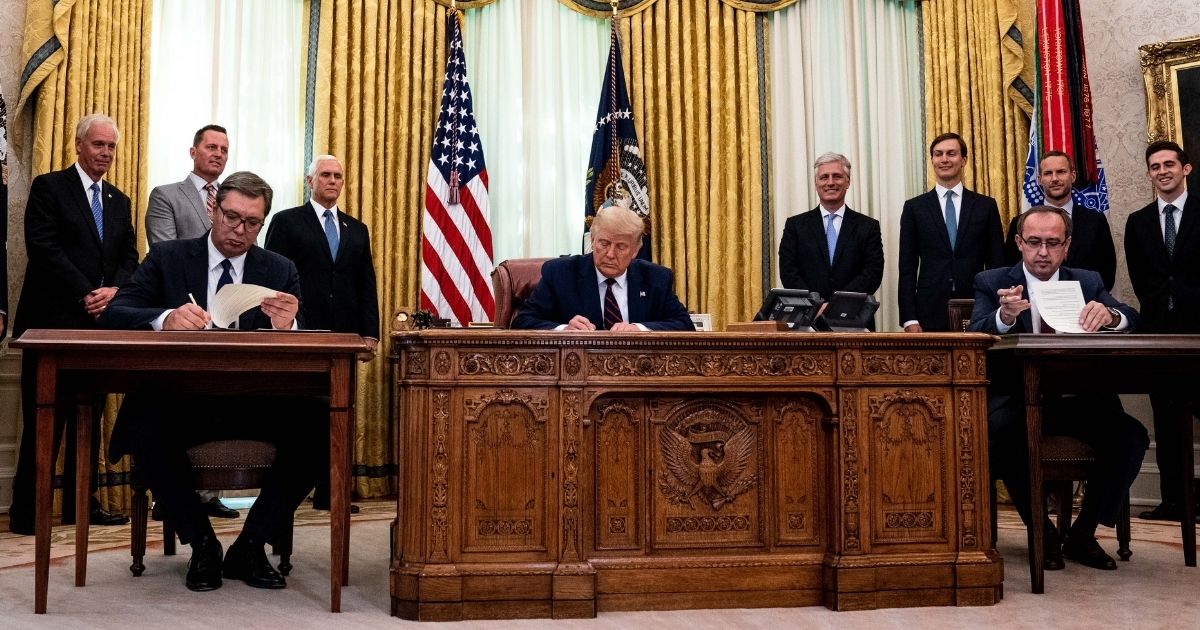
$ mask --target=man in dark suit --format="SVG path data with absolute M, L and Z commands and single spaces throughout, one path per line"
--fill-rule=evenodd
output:
M 307 169 L 306 182 L 311 192 L 310 203 L 283 211 L 273 218 L 267 232 L 265 248 L 291 259 L 299 271 L 302 291 L 305 299 L 301 305 L 301 315 L 307 328 L 356 333 L 363 337 L 370 351 L 362 360 L 369 361 L 374 355 L 379 339 L 379 310 L 376 280 L 367 225 L 338 209 L 337 203 L 344 185 L 343 169 L 336 156 L 322 155 L 315 157 Z M 328 479 L 320 479 L 314 493 L 313 506 L 326 511 L 329 507 Z M 359 506 L 351 505 L 352 514 Z
M 176 526 L 179 539 L 193 548 L 185 583 L 190 590 L 204 591 L 221 587 L 222 575 L 259 588 L 283 588 L 286 580 L 269 563 L 262 545 L 272 539 L 312 488 L 320 471 L 327 470 L 326 419 L 329 407 L 313 400 L 282 396 L 182 396 L 169 392 L 135 392 L 126 396 L 114 430 L 111 456 L 132 454 L 159 502 L 164 503 Z M 298 273 L 291 261 L 253 245 L 269 211 L 272 192 L 269 186 L 253 173 L 241 172 L 230 175 L 219 188 L 210 234 L 196 239 L 166 241 L 155 246 L 127 285 L 122 287 L 100 320 L 102 326 L 121 329 L 198 330 L 209 326 L 212 318 L 206 310 L 219 288 L 230 283 L 258 284 L 278 291 L 239 317 L 238 329 L 297 329 L 300 288 Z M 277 452 L 271 476 L 249 512 L 241 533 L 224 557 L 194 485 L 185 449 L 198 443 L 236 437 L 274 442 Z
M 780 277 L 785 288 L 815 291 L 828 300 L 837 290 L 873 294 L 880 286 L 884 268 L 884 256 L 879 221 L 845 207 L 845 198 L 851 179 L 851 164 L 844 155 L 827 153 L 816 159 L 814 180 L 820 202 L 818 207 L 787 219 L 779 249 Z M 873 316 L 869 328 L 874 331 Z
M 1200 334 L 1200 201 L 1190 200 L 1185 180 L 1192 170 L 1187 154 L 1175 142 L 1154 142 L 1146 150 L 1147 175 L 1157 194 L 1157 199 L 1129 216 L 1126 226 L 1124 246 L 1130 277 L 1143 317 L 1142 331 L 1151 333 Z M 1151 394 L 1156 450 L 1162 504 L 1141 514 L 1141 518 L 1179 521 L 1182 516 L 1183 489 L 1179 472 L 1183 466 L 1181 416 L 1189 397 L 1182 392 L 1162 392 Z
M 1028 295 L 1036 294 L 1036 287 L 1048 282 L 1078 281 L 1086 303 L 1077 320 L 1082 330 L 1134 330 L 1138 325 L 1138 312 L 1110 296 L 1097 272 L 1061 266 L 1071 244 L 1071 219 L 1063 210 L 1039 205 L 1019 217 L 1017 239 L 1023 261 L 1010 268 L 984 271 L 976 276 L 974 309 L 969 330 L 994 334 L 1049 332 Z M 1044 568 L 1052 570 L 1063 568 L 1063 554 L 1089 567 L 1111 570 L 1117 565 L 1095 540 L 1096 525 L 1114 526 L 1127 492 L 1137 475 L 1149 440 L 1143 425 L 1123 412 L 1116 394 L 1095 396 L 1067 396 L 1043 401 L 1047 419 L 1045 433 L 1075 436 L 1093 448 L 1099 461 L 1088 478 L 1082 510 L 1062 540 L 1048 518 L 1044 530 Z M 1002 479 L 1027 527 L 1031 521 L 1031 513 L 1022 380 L 1019 373 L 989 363 L 989 446 L 992 469 Z
M 63 170 L 40 175 L 32 183 L 24 223 L 28 261 L 14 328 L 14 337 L 34 328 L 95 329 L 96 319 L 105 309 L 120 285 L 127 281 L 138 264 L 129 198 L 104 179 L 114 157 L 119 135 L 114 120 L 99 113 L 82 118 L 75 129 L 76 163 Z M 32 535 L 35 487 L 36 405 L 36 364 L 27 356 L 22 357 L 22 390 L 23 428 L 10 512 L 10 529 L 15 533 Z M 74 457 L 67 456 L 63 479 L 63 523 L 74 522 Z M 127 517 L 102 511 L 94 496 L 91 500 L 90 524 L 97 525 L 119 525 L 128 522 Z M 66 418 L 64 414 L 56 419 L 51 452 L 58 453 Z M 98 450 L 99 431 L 93 431 L 93 459 Z M 94 492 L 94 474 L 88 492 Z
M 689 314 L 674 294 L 672 272 L 666 268 L 634 257 L 640 249 L 644 227 L 643 220 L 634 211 L 618 206 L 609 206 L 596 213 L 590 233 L 593 252 L 589 254 L 563 257 L 548 261 L 543 265 L 541 280 L 511 323 L 513 329 L 607 330 L 618 332 L 657 330 L 694 330 Z
M 1045 195 L 1045 205 L 1061 208 L 1072 218 L 1072 243 L 1064 265 L 1072 268 L 1096 271 L 1101 275 L 1106 289 L 1111 291 L 1115 281 L 1117 261 L 1114 243 L 1108 221 L 1104 214 L 1083 208 L 1079 213 L 1075 213 L 1071 190 L 1077 177 L 1074 163 L 1066 153 L 1059 151 L 1049 151 L 1043 154 L 1039 163 L 1039 183 Z M 1010 265 L 1020 262 L 1021 256 L 1016 241 L 1018 214 L 1010 223 L 1005 246 L 1006 263 Z
M 902 212 L 900 229 L 898 293 L 899 319 L 905 332 L 946 331 L 950 329 L 947 307 L 950 298 L 972 298 L 974 277 L 979 271 L 1001 267 L 1004 259 L 1002 225 L 995 200 L 963 188 L 962 172 L 967 156 L 966 142 L 957 133 L 945 133 L 935 138 L 930 146 L 931 164 L 935 172 L 937 182 L 933 190 L 906 201 Z

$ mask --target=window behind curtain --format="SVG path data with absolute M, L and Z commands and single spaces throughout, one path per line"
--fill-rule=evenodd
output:
M 250 170 L 264 178 L 274 189 L 273 211 L 298 205 L 303 199 L 303 117 L 301 61 L 303 57 L 303 0 L 222 0 L 218 1 L 154 0 L 151 42 L 148 181 L 151 187 L 183 180 L 193 167 L 188 153 L 195 130 L 214 122 L 229 130 L 230 154 L 222 179 L 235 171 Z

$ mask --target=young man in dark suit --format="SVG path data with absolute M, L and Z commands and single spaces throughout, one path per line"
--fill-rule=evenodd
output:
M 1115 281 L 1117 261 L 1114 243 L 1108 221 L 1104 214 L 1086 209 L 1075 212 L 1072 190 L 1076 177 L 1075 165 L 1066 153 L 1059 151 L 1048 151 L 1042 155 L 1039 165 L 1038 181 L 1044 192 L 1046 205 L 1063 209 L 1072 219 L 1072 244 L 1065 263 L 1068 267 L 1096 271 L 1101 275 L 1106 289 L 1111 291 Z M 1007 264 L 1014 264 L 1022 259 L 1016 241 L 1018 214 L 1010 223 L 1005 246 Z
M 845 197 L 851 181 L 851 164 L 845 156 L 835 153 L 825 153 L 814 162 L 814 181 L 820 201 L 819 207 L 787 219 L 779 248 L 780 277 L 785 288 L 815 291 L 828 300 L 837 290 L 873 294 L 881 284 L 884 268 L 884 255 L 879 221 L 854 211 L 845 205 Z M 869 328 L 874 331 L 873 316 Z
M 1139 321 L 1137 311 L 1111 297 L 1097 272 L 1061 266 L 1072 243 L 1071 218 L 1061 209 L 1038 205 L 1021 215 L 1017 228 L 1022 261 L 1010 268 L 988 270 L 975 276 L 975 304 L 969 330 L 997 335 L 1048 331 L 1029 297 L 1034 286 L 1047 282 L 1078 281 L 1086 303 L 1077 321 L 1084 331 L 1137 329 Z M 1088 479 L 1081 511 L 1063 540 L 1047 518 L 1044 530 L 1044 569 L 1062 569 L 1064 555 L 1087 566 L 1107 570 L 1117 569 L 1116 561 L 1101 548 L 1094 535 L 1098 524 L 1114 527 L 1129 487 L 1137 476 L 1149 439 L 1142 423 L 1123 412 L 1116 394 L 1093 396 L 1048 397 L 1043 403 L 1048 417 L 1045 433 L 1075 436 L 1093 448 L 1099 460 Z M 989 448 L 992 469 L 1002 478 L 1026 527 L 1031 524 L 1027 445 L 1021 375 L 989 363 Z
M 532 294 L 511 322 L 513 329 L 604 330 L 627 332 L 655 330 L 694 330 L 689 314 L 674 294 L 672 270 L 644 260 L 634 259 L 641 246 L 644 225 L 641 217 L 631 210 L 618 206 L 611 206 L 597 211 L 590 231 L 593 253 L 584 255 L 566 256 L 548 261 L 543 265 L 541 279 Z
M 963 188 L 962 173 L 967 157 L 967 145 L 957 133 L 945 133 L 934 138 L 929 150 L 937 181 L 934 189 L 906 201 L 901 216 L 899 252 L 898 302 L 900 324 L 906 332 L 933 332 L 949 330 L 948 303 L 951 298 L 969 298 L 973 296 L 973 278 L 979 271 L 1001 267 L 1004 261 L 1002 224 L 995 200 Z
M 343 169 L 338 159 L 331 155 L 321 155 L 313 159 L 306 172 L 306 183 L 311 192 L 309 203 L 283 211 L 273 218 L 267 232 L 265 247 L 293 261 L 299 271 L 302 291 L 305 299 L 301 305 L 301 315 L 307 328 L 356 333 L 363 337 L 372 352 L 360 358 L 365 362 L 373 358 L 379 337 L 379 310 L 376 281 L 367 226 L 344 212 L 337 206 L 344 184 Z M 329 506 L 328 479 L 320 479 L 312 502 L 316 509 L 327 510 Z M 351 505 L 352 514 L 359 508 Z
M 1188 156 L 1177 143 L 1165 141 L 1150 144 L 1146 150 L 1147 175 L 1157 194 L 1154 201 L 1129 216 L 1126 226 L 1124 248 L 1132 284 L 1139 301 L 1143 318 L 1142 332 L 1177 334 L 1200 334 L 1200 200 L 1190 199 L 1185 180 L 1192 170 Z M 1141 513 L 1141 518 L 1179 521 L 1182 517 L 1183 488 L 1179 472 L 1182 466 L 1180 421 L 1188 397 L 1185 392 L 1164 391 L 1151 394 L 1156 448 L 1155 454 L 1160 477 L 1161 504 L 1155 508 Z
M 129 393 L 126 397 L 113 432 L 110 456 L 133 455 L 156 497 L 173 517 L 180 540 L 194 548 L 184 584 L 191 590 L 204 591 L 221 587 L 222 578 L 239 579 L 256 588 L 283 588 L 287 583 L 266 558 L 264 543 L 272 540 L 314 485 L 317 477 L 327 470 L 327 407 L 316 400 L 286 396 L 186 396 L 154 391 Z M 238 329 L 268 328 L 287 331 L 298 327 L 300 286 L 297 270 L 288 259 L 253 245 L 269 211 L 273 191 L 254 173 L 240 172 L 230 175 L 221 185 L 211 218 L 212 230 L 201 238 L 161 242 L 155 246 L 129 282 L 117 294 L 100 320 L 102 326 L 121 329 L 198 330 L 209 327 L 212 318 L 206 309 L 219 289 L 229 283 L 257 284 L 277 291 L 238 319 Z M 277 451 L 271 475 L 249 512 L 239 537 L 224 556 L 193 483 L 186 448 L 212 439 L 261 439 L 274 443 Z
M 13 333 L 16 338 L 33 328 L 78 329 L 96 328 L 96 318 L 102 314 L 119 287 L 129 279 L 138 263 L 129 197 L 103 179 L 114 158 L 119 135 L 115 122 L 103 114 L 91 114 L 78 121 L 75 132 L 76 163 L 66 169 L 37 176 L 32 183 L 24 221 L 28 261 Z M 10 510 L 10 528 L 14 533 L 33 535 L 36 425 L 36 364 L 26 355 L 22 359 L 23 430 Z M 63 522 L 74 522 L 74 457 L 66 457 L 63 485 Z M 93 525 L 119 525 L 128 522 L 126 516 L 104 512 L 92 497 L 89 523 Z M 58 452 L 66 419 L 62 414 L 55 419 L 52 453 Z M 93 431 L 93 459 L 98 451 L 99 431 Z M 94 473 L 88 492 L 94 492 Z

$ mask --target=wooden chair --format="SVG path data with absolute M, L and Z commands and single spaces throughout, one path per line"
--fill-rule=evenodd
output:
M 1090 470 L 1096 463 L 1095 452 L 1085 443 L 1070 436 L 1043 435 L 1041 441 L 1041 462 L 1044 482 L 1051 488 L 1049 493 L 1056 503 L 1057 518 L 1056 527 L 1061 539 L 1070 526 L 1074 505 L 1074 482 L 1086 480 Z M 948 314 L 952 332 L 967 332 L 971 319 L 974 303 L 973 299 L 951 299 L 948 305 Z M 1128 492 L 1117 523 L 1118 555 L 1122 561 L 1126 561 L 1133 555 L 1128 546 L 1131 538 Z M 997 538 L 997 492 L 993 476 L 990 489 L 992 537 L 994 542 Z M 1040 564 L 1034 565 L 1031 554 L 1031 577 L 1034 584 L 1042 583 L 1043 568 Z M 1035 504 L 1045 501 L 1046 495 L 1041 487 L 1030 487 L 1031 502 Z M 1030 544 L 1040 548 L 1044 541 L 1042 537 L 1034 535 L 1031 527 Z
M 491 274 L 495 298 L 495 316 L 493 324 L 495 328 L 508 328 L 514 315 L 529 297 L 540 280 L 542 265 L 551 258 L 531 258 L 527 259 L 512 259 L 501 262 Z
M 275 446 L 267 442 L 251 440 L 219 440 L 200 444 L 188 450 L 197 490 L 240 490 L 262 488 L 276 456 Z M 133 560 L 130 569 L 135 577 L 140 576 L 145 568 L 143 561 L 146 549 L 149 508 L 146 483 L 139 475 L 134 461 L 131 531 L 131 553 Z M 273 551 L 280 556 L 278 571 L 287 576 L 292 568 L 290 559 L 293 548 L 293 526 L 290 521 L 284 531 L 279 532 L 277 540 L 272 543 Z M 169 514 L 165 514 L 163 522 L 164 555 L 175 555 L 175 531 Z

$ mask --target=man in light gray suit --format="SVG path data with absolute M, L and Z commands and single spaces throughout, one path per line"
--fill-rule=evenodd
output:
M 228 158 L 229 144 L 226 129 L 218 125 L 212 124 L 203 127 L 196 132 L 189 152 L 194 164 L 193 170 L 183 181 L 156 187 L 150 193 L 146 218 L 147 237 L 150 245 L 169 240 L 198 238 L 210 229 L 211 206 L 215 205 L 218 180 L 224 169 Z
M 228 157 L 229 145 L 226 128 L 211 123 L 196 131 L 189 153 L 194 163 L 192 172 L 181 182 L 158 186 L 150 192 L 146 217 L 146 229 L 148 241 L 151 246 L 164 241 L 199 238 L 211 229 L 211 213 L 216 203 L 216 193 L 219 186 L 218 178 L 223 173 Z M 239 512 L 223 504 L 215 491 L 199 491 L 208 515 L 223 518 L 238 518 Z M 156 520 L 161 520 L 162 515 L 156 502 L 153 515 Z

